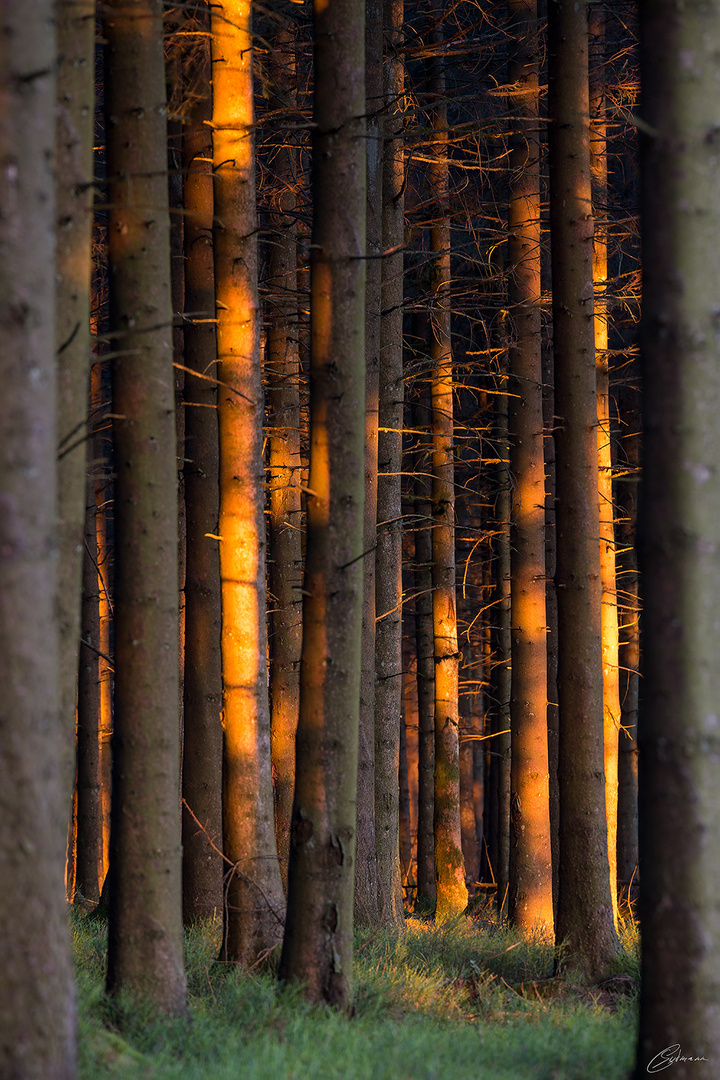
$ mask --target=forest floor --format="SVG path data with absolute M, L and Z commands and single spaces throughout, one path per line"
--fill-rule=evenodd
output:
M 356 939 L 354 1016 L 348 1018 L 323 1007 L 310 1007 L 295 988 L 280 991 L 271 971 L 248 973 L 216 963 L 220 927 L 204 925 L 186 933 L 186 952 L 191 1020 L 172 1021 L 104 995 L 107 925 L 102 919 L 73 914 L 80 1015 L 80 1080 L 318 1080 L 625 1080 L 633 1062 L 639 973 L 637 927 L 630 918 L 623 923 L 624 954 L 614 978 L 591 990 L 571 987 L 564 980 L 552 978 L 553 952 L 547 944 L 525 939 L 487 915 L 438 926 L 411 916 L 404 936 L 359 930 Z

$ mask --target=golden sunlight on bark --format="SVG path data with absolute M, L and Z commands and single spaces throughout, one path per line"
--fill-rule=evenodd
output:
M 211 34 L 213 71 L 213 170 L 215 182 L 215 223 L 214 246 L 219 375 L 218 402 L 220 465 L 220 505 L 219 514 L 224 722 L 223 837 L 225 854 L 237 868 L 228 886 L 223 953 L 225 959 L 249 964 L 280 939 L 283 897 L 275 844 L 271 768 L 266 643 L 264 481 L 262 450 L 263 394 L 261 379 L 254 157 L 251 4 L 245 0 L 234 0 L 212 6 Z
M 619 729 L 620 725 L 619 650 L 612 468 L 608 345 L 608 311 L 606 297 L 608 262 L 608 228 L 604 206 L 607 200 L 607 150 L 605 113 L 604 36 L 604 13 L 592 5 L 589 18 L 590 108 L 591 121 L 590 158 L 595 207 L 594 212 L 593 274 L 595 294 L 594 321 L 597 380 L 600 558 L 602 593 L 601 621 L 603 677 L 604 754 L 610 883 L 614 918 L 617 926 L 617 842 Z

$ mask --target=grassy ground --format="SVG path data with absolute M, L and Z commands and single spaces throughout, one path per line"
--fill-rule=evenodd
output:
M 551 977 L 553 951 L 543 943 L 526 941 L 491 920 L 462 920 L 459 925 L 437 927 L 416 919 L 408 920 L 407 933 L 399 939 L 380 933 L 359 933 L 356 942 L 356 1006 L 353 1018 L 336 1015 L 329 1009 L 308 1006 L 296 990 L 279 991 L 271 973 L 246 973 L 217 965 L 218 928 L 200 927 L 187 934 L 186 950 L 191 1009 L 191 1021 L 169 1021 L 121 1001 L 108 1001 L 103 992 L 106 928 L 100 920 L 73 916 L 79 990 L 81 1080 L 112 1078 L 152 1080 L 368 1080 L 620 1080 L 628 1075 L 632 1060 L 636 1016 L 637 942 L 632 923 L 624 930 L 627 953 L 614 980 L 591 991 L 574 989 Z

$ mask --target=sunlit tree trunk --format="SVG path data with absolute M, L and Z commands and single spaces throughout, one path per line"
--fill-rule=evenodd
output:
M 162 16 L 160 0 L 117 0 L 106 7 L 104 32 L 109 44 L 106 77 L 108 188 L 108 247 L 111 295 L 111 334 L 116 355 L 113 372 L 115 461 L 115 704 L 113 746 L 112 877 L 107 989 L 146 998 L 167 1013 L 180 1014 L 187 1008 L 182 949 L 178 686 L 177 488 L 171 325 L 168 192 L 166 177 L 166 130 Z
M 509 354 L 509 408 L 510 468 L 513 480 L 511 499 L 511 634 L 512 646 L 511 747 L 511 823 L 509 915 L 524 931 L 538 930 L 552 938 L 553 922 L 547 727 L 547 630 L 545 591 L 545 480 L 542 397 L 539 113 L 537 32 L 537 12 L 534 0 L 509 0 L 508 8 L 514 49 L 509 68 L 511 110 L 515 117 L 509 165 L 511 169 L 508 216 L 509 308 L 515 324 Z
M 636 540 L 639 448 L 640 436 L 634 429 L 640 418 L 635 410 L 624 413 L 622 396 L 620 402 L 621 412 L 632 426 L 624 441 L 627 474 L 620 479 L 618 499 L 620 527 L 619 531 L 620 555 L 619 562 L 622 602 L 619 606 L 623 614 L 619 651 L 621 719 L 618 762 L 618 841 L 617 848 L 618 878 L 626 887 L 632 882 L 638 885 L 638 752 L 637 733 L 640 673 L 640 606 Z
M 429 464 L 424 454 L 417 464 L 417 473 L 414 479 L 415 543 L 414 566 L 415 616 L 418 710 L 418 823 L 417 852 L 417 889 L 416 910 L 423 914 L 433 913 L 436 900 L 434 862 L 434 783 L 435 735 L 434 654 L 432 580 L 432 503 L 430 497 Z M 416 433 L 428 432 L 429 410 L 426 401 L 413 402 L 413 427 Z M 415 438 L 427 438 L 424 434 Z
M 433 608 L 435 671 L 435 840 L 436 918 L 441 919 L 463 912 L 468 900 L 461 843 L 459 772 L 458 647 L 455 578 L 454 416 L 450 300 L 451 258 L 448 207 L 449 176 L 447 102 L 442 54 L 442 31 L 438 27 L 431 36 L 437 53 L 430 63 L 430 88 L 433 126 L 432 163 L 429 168 L 430 185 L 436 202 L 435 219 L 430 231 L 430 244 L 433 257 L 433 280 L 431 290 L 430 358 L 432 369 L 432 398 Z
M 77 819 L 74 901 L 84 899 L 95 904 L 99 901 L 103 867 L 103 843 L 99 724 L 100 710 L 99 651 L 100 623 L 98 573 L 96 559 L 96 523 L 95 480 L 92 456 L 94 448 L 91 440 L 89 444 L 86 490 L 86 524 L 84 537 L 81 621 L 81 639 L 77 683 L 77 719 L 76 742 L 77 777 L 76 781 Z
M 366 158 L 365 153 L 364 0 L 315 0 L 315 76 L 313 150 L 313 191 L 314 207 L 311 273 L 311 438 L 299 727 L 297 741 L 296 782 L 291 838 L 287 920 L 280 969 L 281 980 L 304 982 L 307 997 L 346 1009 L 352 1004 L 352 941 L 358 735 L 361 655 L 364 464 Z
M 560 889 L 556 928 L 558 941 L 566 943 L 563 961 L 570 976 L 584 983 L 606 976 L 619 950 L 610 892 L 605 809 L 600 555 L 597 532 L 599 518 L 598 495 L 597 407 L 593 305 L 593 229 L 590 178 L 587 3 L 551 0 L 549 11 L 550 210 L 554 330 L 557 498 L 557 576 L 559 632 L 559 695 Z
M 380 259 L 382 271 L 382 317 L 380 341 L 376 598 L 375 810 L 379 919 L 384 925 L 404 926 L 399 846 L 399 793 L 398 780 L 402 702 L 402 505 L 401 484 L 404 401 L 403 364 L 403 250 Z M 404 246 L 404 155 L 402 134 L 403 118 L 404 62 L 398 49 L 403 35 L 403 0 L 384 0 L 384 22 L 389 41 L 383 81 L 383 92 L 388 115 L 384 125 L 384 151 L 382 159 L 382 248 L 385 253 Z
M 362 658 L 358 763 L 357 832 L 354 911 L 357 925 L 376 926 L 378 921 L 378 863 L 375 816 L 376 624 L 376 561 L 378 497 L 378 406 L 380 359 L 382 263 L 380 255 L 382 245 L 383 151 L 381 120 L 383 97 L 383 0 L 366 0 L 365 55 L 365 84 L 367 127 L 366 235 L 367 239 L 365 343 L 365 479 Z
M 201 37 L 194 40 L 193 91 L 197 95 L 182 132 L 182 162 L 184 178 L 184 365 L 202 375 L 202 379 L 185 372 L 184 403 L 185 424 L 184 477 L 186 524 L 186 572 L 185 577 L 183 763 L 183 916 L 185 924 L 221 912 L 224 865 L 218 850 L 222 848 L 222 738 L 221 715 L 222 676 L 220 642 L 221 608 L 218 539 L 218 437 L 216 367 L 215 303 L 212 236 L 213 200 L 209 42 Z M 205 4 L 196 7 L 194 24 L 200 33 L 208 31 L 209 17 Z
M 510 885 L 511 800 L 511 703 L 512 683 L 511 654 L 512 648 L 511 625 L 511 555 L 510 540 L 511 484 L 508 435 L 509 415 L 507 389 L 507 373 L 504 369 L 501 373 L 503 391 L 496 396 L 498 446 L 500 459 L 497 471 L 497 491 L 495 507 L 495 525 L 497 532 L 495 543 L 495 595 L 497 619 L 493 621 L 497 628 L 493 644 L 495 653 L 493 664 L 496 702 L 495 736 L 488 748 L 490 771 L 488 796 L 495 815 L 486 815 L 485 843 L 492 873 L 497 883 L 497 906 L 500 913 L 507 916 Z
M 592 4 L 589 17 L 589 72 L 591 131 L 590 138 L 590 163 L 592 179 L 594 230 L 593 255 L 595 349 L 597 378 L 600 563 L 602 590 L 602 610 L 601 614 L 603 671 L 604 753 L 610 884 L 615 918 L 617 921 L 617 825 L 618 803 L 618 736 L 620 721 L 620 690 L 618 648 L 618 617 L 613 493 L 608 341 L 608 308 L 606 296 L 608 270 L 607 167 L 607 133 L 605 93 L 605 13 L 599 6 Z
M 275 843 L 271 765 L 269 704 L 267 680 L 263 439 L 263 395 L 260 366 L 257 237 L 254 160 L 251 8 L 249 0 L 231 0 L 212 6 L 213 119 L 213 170 L 215 182 L 214 256 L 219 369 L 218 408 L 220 451 L 219 543 L 222 590 L 222 640 L 224 753 L 223 768 L 223 851 L 234 867 L 227 890 L 223 958 L 251 964 L 281 939 L 284 900 Z
M 0 699 L 0 949 L 0 1076 L 25 1080 L 75 1080 L 75 1007 L 69 934 L 66 920 L 64 874 L 70 794 L 68 767 L 72 719 L 60 714 L 57 548 L 57 400 L 55 370 L 55 206 L 53 167 L 56 111 L 54 5 L 47 0 L 3 4 L 0 11 L 0 152 L 3 162 L 3 192 L 0 219 L 0 369 L 3 391 L 0 401 L 0 652 L 2 692 Z
M 295 768 L 295 741 L 299 709 L 299 673 L 302 638 L 302 572 L 301 529 L 302 523 L 300 433 L 300 378 L 298 324 L 297 228 L 294 213 L 297 208 L 297 155 L 284 132 L 273 159 L 273 171 L 279 186 L 270 221 L 271 229 L 267 282 L 269 291 L 266 372 L 269 419 L 269 538 L 271 558 L 269 568 L 271 648 L 270 655 L 271 744 L 273 771 L 276 840 L 283 885 L 286 889 Z M 270 71 L 274 82 L 271 107 L 289 109 L 294 104 L 296 71 L 294 35 L 285 23 L 275 33 Z
M 720 673 L 720 527 L 718 311 L 717 283 L 720 272 L 720 175 L 718 171 L 720 4 L 715 0 L 702 5 L 647 4 L 642 7 L 641 73 L 643 96 L 641 120 L 643 308 L 644 475 L 640 514 L 640 564 L 643 599 L 643 676 L 639 730 L 642 984 L 636 1078 L 661 1069 L 664 1048 L 677 1046 L 681 1057 L 668 1065 L 668 1076 L 709 1080 L 717 1075 L 720 1058 L 720 955 L 716 946 L 720 929 L 720 790 L 718 786 Z

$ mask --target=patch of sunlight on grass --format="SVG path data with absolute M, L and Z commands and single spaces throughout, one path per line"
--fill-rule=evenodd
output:
M 403 934 L 361 930 L 356 935 L 356 1007 L 352 1018 L 306 1003 L 298 987 L 279 989 L 271 971 L 249 973 L 216 963 L 220 932 L 217 922 L 195 927 L 185 935 L 191 1021 L 171 1021 L 125 1000 L 108 1001 L 103 990 L 106 927 L 97 918 L 73 917 L 80 1004 L 80 1080 L 274 1080 L 472 1080 L 622 1080 L 631 1065 L 634 1044 L 635 1002 L 631 996 L 609 1006 L 601 995 L 578 994 L 547 977 L 552 967 L 552 950 L 540 941 L 527 940 L 493 921 L 464 920 L 438 927 L 412 918 Z

